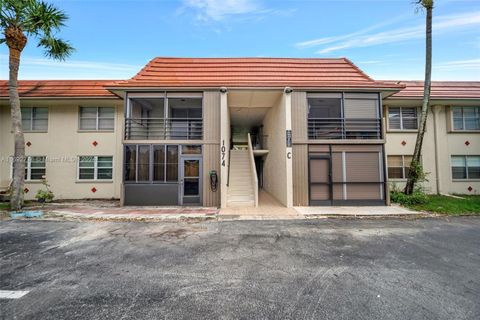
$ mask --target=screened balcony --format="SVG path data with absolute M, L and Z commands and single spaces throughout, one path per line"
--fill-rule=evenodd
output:
M 125 121 L 125 140 L 202 140 L 203 136 L 202 97 L 190 97 L 182 98 L 178 93 L 171 97 L 133 97 L 128 99 L 127 114 Z
M 312 93 L 308 95 L 308 121 L 307 126 L 309 139 L 336 139 L 340 140 L 351 139 L 382 139 L 382 124 L 380 116 L 380 112 L 379 95 L 375 93 Z

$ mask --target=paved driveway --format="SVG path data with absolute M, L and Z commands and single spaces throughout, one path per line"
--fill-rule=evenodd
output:
M 0 299 L 0 319 L 317 319 L 480 319 L 480 218 L 456 218 L 451 219 L 388 220 L 335 220 L 206 222 L 202 223 L 149 223 L 10 221 L 0 222 L 0 290 L 30 290 L 20 299 Z

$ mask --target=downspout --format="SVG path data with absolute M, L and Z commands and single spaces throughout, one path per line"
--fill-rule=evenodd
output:
M 437 115 L 439 111 L 439 106 L 434 106 L 433 109 L 433 116 L 434 136 L 435 156 L 435 164 L 436 184 L 436 192 L 437 194 L 441 194 L 440 187 L 440 179 L 439 158 L 439 151 L 438 138 L 437 119 Z

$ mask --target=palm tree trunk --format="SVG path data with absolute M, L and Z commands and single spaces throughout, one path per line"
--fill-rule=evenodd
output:
M 24 199 L 24 186 L 25 164 L 25 146 L 22 122 L 19 93 L 18 92 L 18 75 L 21 51 L 17 48 L 9 48 L 9 96 L 11 107 L 12 128 L 14 136 L 14 147 L 13 170 L 13 179 L 10 200 L 10 205 L 12 210 L 19 210 L 22 208 Z
M 411 163 L 407 182 L 404 191 L 405 194 L 412 194 L 419 174 L 418 170 L 421 168 L 420 164 L 420 160 L 422 148 L 426 125 L 428 113 L 430 96 L 431 86 L 432 53 L 432 16 L 433 6 L 426 7 L 426 56 L 424 92 L 422 108 L 420 120 L 420 125 L 416 141 L 414 152 Z

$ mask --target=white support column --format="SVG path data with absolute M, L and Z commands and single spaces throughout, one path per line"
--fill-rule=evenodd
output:
M 293 164 L 292 160 L 293 154 L 292 149 L 292 114 L 291 95 L 292 89 L 288 87 L 284 89 L 285 115 L 285 126 L 286 128 L 285 135 L 289 134 L 289 141 L 285 141 L 290 143 L 290 145 L 286 145 L 286 166 L 285 170 L 286 174 L 286 207 L 293 207 Z
M 227 89 L 225 88 L 221 88 L 220 101 L 220 168 L 220 184 L 221 204 L 221 208 L 226 208 L 227 204 L 227 199 L 228 185 L 227 185 L 229 170 L 229 162 L 230 140 L 230 117 L 228 108 Z

